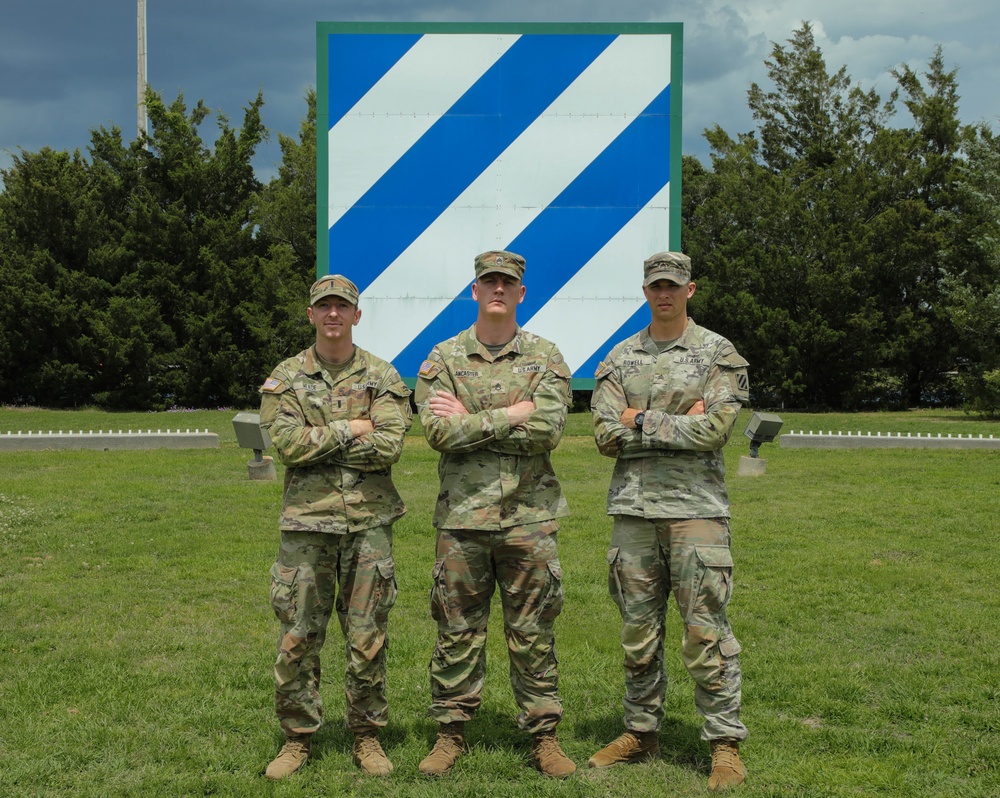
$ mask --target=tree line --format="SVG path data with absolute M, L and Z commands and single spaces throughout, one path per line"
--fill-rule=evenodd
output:
M 807 23 L 773 48 L 766 62 L 770 86 L 751 85 L 747 98 L 757 129 L 733 136 L 717 126 L 705 131 L 712 163 L 683 157 L 682 242 L 693 261 L 698 288 L 690 309 L 697 321 L 729 337 L 751 363 L 754 406 L 852 410 L 943 404 L 992 415 L 1000 411 L 1000 143 L 988 125 L 960 122 L 957 72 L 946 68 L 940 47 L 920 73 L 904 65 L 893 71 L 897 86 L 886 99 L 855 84 L 844 67 L 831 73 Z M 250 162 L 268 132 L 261 123 L 262 95 L 249 102 L 239 128 L 219 116 L 219 137 L 210 148 L 198 132 L 210 112 L 200 101 L 190 110 L 181 95 L 169 105 L 152 90 L 147 96 L 151 134 L 126 143 L 119 128 L 93 130 L 87 156 L 47 149 L 18 153 L 0 178 L 0 401 L 59 407 L 94 405 L 118 410 L 253 405 L 258 385 L 277 361 L 305 347 L 311 337 L 302 306 L 315 269 L 315 94 L 311 91 L 297 139 L 279 134 L 282 158 L 277 175 L 265 185 L 258 180 Z M 903 111 L 909 124 L 894 124 Z
M 276 361 L 302 348 L 309 337 L 303 306 L 315 269 L 315 104 L 313 95 L 298 140 L 280 136 L 283 159 L 278 175 L 266 187 L 257 180 L 250 161 L 267 133 L 261 122 L 262 96 L 249 103 L 239 129 L 219 118 L 220 135 L 211 149 L 203 143 L 198 130 L 210 112 L 201 102 L 189 111 L 181 96 L 168 106 L 156 92 L 147 93 L 150 135 L 127 144 L 118 128 L 93 130 L 88 157 L 44 148 L 36 153 L 21 152 L 2 175 L 6 190 L 0 195 L 0 386 L 0 401 L 61 407 L 93 404 L 111 409 L 154 409 L 172 406 L 246 406 L 255 401 L 257 388 Z

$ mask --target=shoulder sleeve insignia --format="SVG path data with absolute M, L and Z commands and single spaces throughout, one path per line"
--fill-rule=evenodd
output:
M 547 369 L 557 377 L 566 380 L 571 380 L 572 376 L 568 364 L 560 357 L 558 361 L 554 360 L 550 361 Z
M 602 379 L 612 374 L 614 370 L 614 365 L 612 361 L 600 361 L 595 371 L 595 379 Z
M 430 360 L 424 360 L 421 364 L 420 368 L 418 372 L 418 377 L 426 379 L 430 379 L 437 375 L 441 370 L 441 365 Z
M 735 399 L 744 404 L 749 403 L 749 380 L 747 370 L 749 365 L 748 361 L 736 352 L 735 348 L 733 348 L 720 358 L 719 365 L 729 382 L 731 391 Z

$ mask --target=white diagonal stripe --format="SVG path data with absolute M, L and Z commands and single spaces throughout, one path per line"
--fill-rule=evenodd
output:
M 355 105 L 328 133 L 328 227 L 332 227 L 439 118 L 520 38 L 517 34 L 498 35 L 425 34 Z
M 575 370 L 592 356 L 596 347 L 601 345 L 620 328 L 645 301 L 642 292 L 642 263 L 650 254 L 669 249 L 669 183 L 599 251 L 523 326 L 532 332 L 555 342 L 559 347 L 571 370 Z
M 475 254 L 493 247 L 505 248 L 627 127 L 670 82 L 670 47 L 664 45 L 665 36 L 619 36 L 490 167 L 485 170 L 363 293 L 367 309 L 357 332 L 379 356 L 391 360 L 457 296 L 466 288 L 473 278 L 471 266 Z M 531 265 L 524 281 L 529 285 Z M 447 250 L 442 252 L 441 242 L 447 242 Z M 405 329 L 397 328 L 405 318 Z M 416 303 L 414 297 L 427 299 Z

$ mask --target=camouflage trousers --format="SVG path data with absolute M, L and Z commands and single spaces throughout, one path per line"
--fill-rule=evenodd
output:
M 624 703 L 626 728 L 641 732 L 658 730 L 662 719 L 667 680 L 664 662 L 665 613 L 668 596 L 672 591 L 683 621 L 682 659 L 695 683 L 695 706 L 705 719 L 701 739 L 745 739 L 748 732 L 739 719 L 742 681 L 739 656 L 741 648 L 730 627 L 726 612 L 732 589 L 732 566 L 728 519 L 649 519 L 618 515 L 614 517 L 611 546 L 608 552 L 610 593 L 624 619 L 621 634 L 626 680 Z
M 486 670 L 487 624 L 495 586 L 499 586 L 510 665 L 510 682 L 520 711 L 517 721 L 520 728 L 533 734 L 554 729 L 562 716 L 562 705 L 557 692 L 558 668 L 552 625 L 563 607 L 562 573 L 557 550 L 557 522 L 549 521 L 498 531 L 438 530 L 430 613 L 438 625 L 437 644 L 430 663 L 432 703 L 429 715 L 440 723 L 470 720 L 480 705 Z
M 345 535 L 305 532 L 282 532 L 278 558 L 271 570 L 271 604 L 280 623 L 277 660 L 274 667 L 276 712 L 285 735 L 312 733 L 321 726 L 322 716 L 320 655 L 331 614 L 335 608 L 346 643 L 345 688 L 347 727 L 356 732 L 386 725 L 388 712 L 385 691 L 385 659 L 388 615 L 397 597 L 390 525 Z

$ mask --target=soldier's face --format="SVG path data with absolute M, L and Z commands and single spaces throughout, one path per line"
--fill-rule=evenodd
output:
M 667 280 L 657 280 L 648 286 L 643 287 L 643 291 L 652 313 L 654 319 L 659 322 L 669 322 L 679 317 L 686 317 L 687 300 L 695 293 L 695 283 L 677 284 Z
M 357 307 L 341 297 L 329 296 L 320 299 L 306 311 L 310 322 L 316 327 L 317 335 L 317 340 L 324 338 L 333 341 L 338 340 L 351 335 L 351 328 L 358 323 L 361 317 L 361 312 Z
M 515 315 L 517 305 L 522 302 L 525 294 L 525 288 L 519 279 L 500 273 L 487 273 L 478 278 L 472 287 L 473 298 L 477 301 L 481 315 L 489 317 L 504 318 Z

